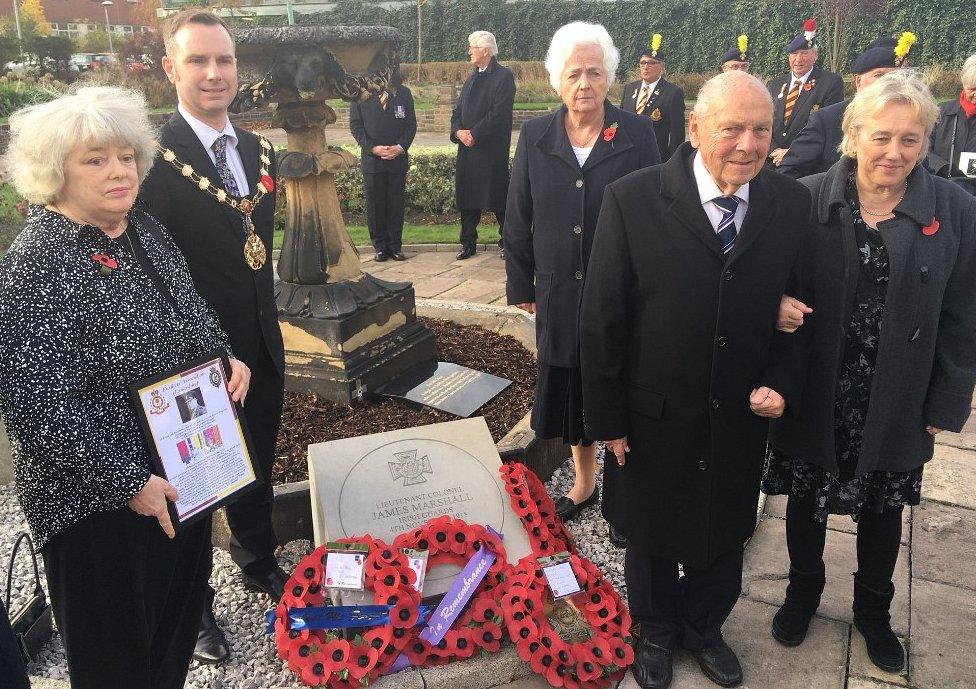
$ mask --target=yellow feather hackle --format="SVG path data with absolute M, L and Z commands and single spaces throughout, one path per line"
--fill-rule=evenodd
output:
M 650 46 L 653 51 L 656 51 L 660 49 L 662 41 L 662 35 L 656 32 L 652 37 L 651 41 Z
M 748 36 L 744 34 L 739 36 L 737 40 L 738 44 L 739 51 L 743 54 L 747 52 L 748 48 Z
M 909 31 L 906 31 L 902 33 L 894 50 L 894 54 L 899 60 L 903 60 L 908 54 L 912 47 L 917 42 L 917 36 Z

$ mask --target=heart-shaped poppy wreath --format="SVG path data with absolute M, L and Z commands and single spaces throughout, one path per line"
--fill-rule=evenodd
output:
M 576 550 L 571 537 L 562 522 L 556 514 L 556 508 L 544 485 L 535 473 L 521 463 L 502 464 L 499 470 L 513 509 L 519 518 L 528 537 L 535 557 L 545 556 L 564 551 L 575 553 Z
M 534 555 L 525 557 L 510 571 L 502 588 L 501 606 L 507 631 L 516 646 L 519 657 L 553 686 L 571 689 L 599 689 L 622 678 L 626 668 L 633 662 L 634 654 L 628 634 L 631 624 L 630 615 L 613 586 L 592 562 L 572 553 L 569 561 L 582 590 L 571 599 L 590 628 L 591 637 L 584 641 L 565 642 L 554 629 L 544 609 L 549 587 Z
M 308 686 L 357 687 L 371 682 L 386 672 L 411 640 L 419 613 L 420 595 L 413 586 L 417 575 L 408 565 L 406 557 L 397 549 L 367 535 L 361 538 L 340 539 L 339 543 L 361 543 L 369 546 L 364 571 L 364 588 L 373 593 L 373 604 L 391 606 L 388 624 L 375 627 L 349 641 L 328 630 L 291 629 L 288 619 L 288 608 L 302 608 L 326 605 L 326 590 L 321 584 L 328 550 L 323 545 L 301 559 L 286 584 L 283 596 L 275 609 L 274 635 L 278 654 L 291 670 Z
M 432 667 L 449 663 L 453 660 L 470 658 L 479 651 L 498 652 L 504 634 L 501 627 L 502 617 L 497 601 L 497 590 L 508 568 L 505 550 L 500 539 L 481 525 L 471 525 L 461 520 L 444 515 L 428 521 L 420 527 L 394 538 L 394 548 L 428 550 L 428 570 L 436 565 L 451 564 L 463 567 L 476 552 L 487 545 L 497 556 L 487 574 L 473 594 L 465 610 L 435 646 L 415 634 L 405 648 L 406 655 L 413 667 Z

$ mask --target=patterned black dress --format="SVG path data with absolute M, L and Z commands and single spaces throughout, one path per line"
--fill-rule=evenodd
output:
M 837 474 L 769 447 L 762 483 L 763 492 L 770 495 L 781 494 L 805 496 L 812 490 L 817 498 L 816 521 L 825 522 L 829 513 L 851 515 L 856 522 L 862 511 L 881 513 L 886 506 L 919 504 L 923 468 L 919 467 L 907 472 L 874 471 L 859 477 L 856 473 L 880 338 L 889 276 L 889 258 L 882 234 L 865 223 L 861 215 L 852 169 L 847 190 L 847 200 L 851 207 L 860 262 L 855 298 L 835 394 L 834 423 Z

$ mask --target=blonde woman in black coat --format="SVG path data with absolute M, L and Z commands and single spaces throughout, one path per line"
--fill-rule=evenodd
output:
M 813 194 L 811 248 L 806 254 L 809 296 L 801 307 L 813 308 L 802 328 L 814 328 L 806 388 L 796 416 L 775 422 L 762 486 L 767 494 L 789 494 L 786 529 L 791 564 L 786 599 L 772 622 L 773 637 L 789 647 L 803 642 L 825 584 L 823 555 L 827 514 L 849 514 L 857 521 L 858 569 L 854 576 L 853 622 L 864 638 L 871 661 L 891 673 L 904 667 L 904 651 L 890 626 L 889 607 L 895 591 L 891 580 L 899 550 L 903 507 L 919 503 L 924 464 L 933 456 L 934 436 L 943 429 L 959 432 L 969 416 L 976 371 L 976 200 L 948 181 L 931 175 L 919 162 L 925 157 L 938 110 L 927 88 L 913 72 L 897 70 L 859 92 L 847 108 L 843 123 L 842 158 L 827 172 L 802 179 Z M 797 311 L 783 315 L 780 326 L 792 331 L 804 320 Z

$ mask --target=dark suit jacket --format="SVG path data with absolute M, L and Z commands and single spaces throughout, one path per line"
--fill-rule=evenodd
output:
M 685 103 L 683 90 L 662 77 L 650 97 L 643 114 L 652 120 L 662 160 L 667 161 L 685 139 Z M 623 111 L 636 112 L 637 95 L 643 82 L 638 80 L 624 85 L 620 107 Z
M 503 210 L 509 182 L 509 157 L 516 86 L 512 70 L 502 66 L 493 58 L 484 72 L 478 72 L 476 68 L 465 82 L 452 113 L 450 133 L 451 141 L 458 144 L 455 180 L 457 210 L 476 209 Z M 462 129 L 470 130 L 474 139 L 474 146 L 470 148 L 460 143 L 455 132 Z
M 390 90 L 386 110 L 381 105 L 379 96 L 374 94 L 366 102 L 355 102 L 350 105 L 350 130 L 361 149 L 362 171 L 366 173 L 388 172 L 397 173 L 406 173 L 408 166 L 408 157 L 407 152 L 414 139 L 417 129 L 417 122 L 412 94 L 408 87 L 400 85 L 395 94 Z M 392 160 L 385 160 L 370 152 L 375 145 L 401 145 L 405 153 Z
M 137 202 L 164 225 L 185 256 L 197 290 L 215 312 L 223 329 L 228 333 L 234 353 L 253 370 L 264 361 L 261 350 L 266 349 L 279 373 L 284 373 L 284 355 L 273 290 L 273 262 L 272 257 L 275 193 L 265 195 L 252 215 L 256 231 L 268 249 L 268 259 L 260 270 L 254 271 L 245 262 L 243 252 L 245 233 L 241 214 L 203 192 L 159 156 L 142 185 Z M 200 141 L 183 117 L 176 111 L 160 132 L 160 142 L 214 184 L 220 185 L 219 174 Z M 249 187 L 253 191 L 259 179 L 261 149 L 258 138 L 249 132 L 236 127 L 238 146 Z M 276 179 L 275 156 L 271 150 L 269 174 Z
M 838 149 L 843 136 L 842 120 L 850 99 L 846 99 L 838 103 L 828 106 L 812 113 L 806 126 L 794 140 L 777 170 L 783 174 L 795 179 L 826 171 L 841 158 Z
M 949 178 L 970 193 L 976 195 L 976 178 L 967 177 L 959 169 L 960 156 L 964 152 L 976 152 L 976 118 L 967 118 L 957 99 L 941 103 L 938 120 L 930 138 L 930 150 L 926 159 L 926 165 L 930 171 L 942 177 Z
M 774 113 L 771 149 L 782 148 L 789 148 L 793 141 L 805 126 L 811 113 L 821 108 L 840 102 L 843 98 L 843 82 L 840 76 L 815 66 L 812 71 L 805 85 L 801 88 L 790 119 L 784 123 L 783 119 L 787 94 L 793 79 L 792 72 L 769 81 L 768 88 L 774 102 Z M 805 86 L 811 87 L 808 91 Z
M 775 330 L 781 296 L 797 284 L 802 245 L 809 221 L 810 194 L 800 183 L 764 168 L 750 183 L 748 210 L 732 252 L 726 256 L 702 206 L 690 163 L 693 148 L 686 142 L 667 163 L 635 172 L 608 186 L 599 221 L 579 318 L 586 437 L 601 440 L 628 437 L 630 452 L 624 467 L 611 460 L 605 463 L 603 512 L 610 523 L 657 555 L 701 569 L 726 551 L 740 547 L 755 528 L 756 504 L 765 455 L 768 421 L 751 413 L 748 399 L 752 389 L 765 385 L 781 393 L 790 405 L 800 396 L 805 360 L 801 339 Z
M 600 136 L 581 170 L 564 129 L 565 106 L 551 114 L 529 120 L 522 125 L 514 161 L 505 224 L 507 295 L 509 304 L 536 302 L 537 358 L 553 366 L 578 367 L 577 317 L 589 256 L 606 185 L 630 172 L 660 162 L 654 131 L 649 119 L 623 112 L 606 101 L 604 124 L 605 128 L 616 122 L 618 126 L 611 143 Z

